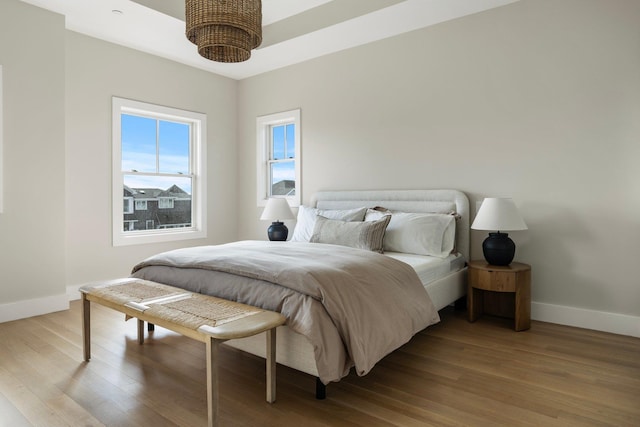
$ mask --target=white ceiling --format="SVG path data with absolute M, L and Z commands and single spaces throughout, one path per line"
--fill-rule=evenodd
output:
M 184 0 L 21 0 L 28 3 L 65 15 L 66 28 L 70 30 L 166 58 L 238 80 L 328 54 L 514 2 L 519 0 L 262 0 L 263 14 L 263 42 L 247 62 L 232 64 L 216 63 L 200 57 L 195 46 L 185 38 Z

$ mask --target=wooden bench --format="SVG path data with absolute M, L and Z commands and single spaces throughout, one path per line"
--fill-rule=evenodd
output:
M 128 278 L 110 281 L 95 285 L 88 285 L 80 288 L 82 299 L 83 344 L 84 360 L 88 362 L 91 356 L 90 339 L 90 305 L 91 301 L 123 313 L 129 318 L 137 318 L 138 343 L 144 344 L 144 321 L 157 325 L 202 342 L 206 343 L 206 354 L 208 421 L 208 426 L 217 426 L 219 421 L 218 399 L 218 352 L 219 344 L 227 340 L 251 336 L 266 331 L 266 386 L 266 401 L 273 404 L 276 397 L 276 327 L 285 323 L 285 317 L 278 313 L 214 297 L 189 292 L 178 288 L 139 279 Z

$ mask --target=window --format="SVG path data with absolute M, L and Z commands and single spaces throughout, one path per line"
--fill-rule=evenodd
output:
M 287 199 L 292 206 L 298 206 L 301 200 L 300 169 L 300 109 L 259 117 L 257 123 L 258 181 L 257 185 L 258 191 L 257 198 L 259 206 L 264 206 L 269 197 L 282 197 Z
M 123 202 L 123 210 L 124 214 L 130 214 L 134 213 L 133 206 L 133 198 L 129 197 L 124 197 Z
M 206 116 L 202 114 L 113 97 L 113 242 L 114 246 L 144 243 L 148 243 L 206 237 L 206 199 L 205 184 Z
M 159 198 L 159 202 L 158 203 L 159 209 L 174 209 L 174 199 L 168 198 Z

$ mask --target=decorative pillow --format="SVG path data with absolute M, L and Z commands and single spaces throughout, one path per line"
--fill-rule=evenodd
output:
M 363 221 L 366 211 L 366 207 L 346 210 L 320 210 L 312 207 L 300 206 L 297 215 L 297 221 L 291 241 L 300 241 L 309 242 L 313 233 L 316 221 L 316 217 L 320 215 L 326 218 L 347 221 Z
M 386 215 L 380 219 L 368 222 L 350 222 L 328 219 L 322 216 L 317 217 L 313 234 L 310 241 L 316 243 L 327 243 L 334 244 L 383 253 L 383 241 L 386 229 L 392 216 Z
M 383 247 L 384 251 L 410 253 L 445 258 L 453 251 L 455 243 L 455 226 L 456 220 L 454 215 L 441 213 L 416 213 L 392 212 L 390 221 L 385 234 Z M 378 210 L 370 209 L 366 212 L 365 221 L 374 221 L 390 213 Z

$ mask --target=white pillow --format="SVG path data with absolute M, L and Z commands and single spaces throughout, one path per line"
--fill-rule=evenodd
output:
M 443 258 L 447 257 L 453 249 L 455 244 L 455 216 L 450 214 L 424 213 L 385 212 L 369 209 L 366 214 L 365 221 L 378 220 L 383 216 L 391 214 L 391 219 L 385 233 L 383 251 L 408 253 L 433 256 Z
M 313 234 L 310 241 L 314 243 L 325 243 L 345 246 L 382 253 L 383 251 L 383 237 L 391 216 L 387 215 L 378 220 L 365 222 L 353 221 L 345 221 L 328 219 L 322 216 L 317 217 Z
M 367 209 L 365 207 L 346 210 L 322 210 L 300 205 L 297 216 L 297 221 L 291 241 L 300 241 L 309 242 L 313 233 L 316 221 L 316 217 L 319 215 L 329 219 L 333 219 L 345 221 L 363 221 Z

